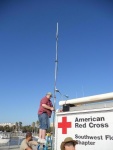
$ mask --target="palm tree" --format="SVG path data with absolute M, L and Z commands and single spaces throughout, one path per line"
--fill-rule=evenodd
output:
M 18 123 L 19 127 L 19 132 L 22 127 L 22 122 L 20 122 Z
M 11 127 L 11 131 L 14 132 L 16 128 L 16 125 L 14 125 Z
M 18 122 L 15 123 L 16 129 L 17 132 L 18 130 Z
M 39 128 L 39 121 L 36 121 L 36 127 Z
M 35 122 L 33 122 L 32 125 L 32 132 L 34 132 L 35 126 Z
M 38 132 L 39 126 L 40 124 L 38 120 L 36 122 L 36 132 Z

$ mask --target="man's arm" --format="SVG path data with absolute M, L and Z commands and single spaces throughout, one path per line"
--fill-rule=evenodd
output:
M 21 144 L 20 146 L 20 150 L 24 150 L 22 149 L 27 150 L 32 150 L 32 149 L 28 143 L 27 143 L 25 139 L 24 139 Z
M 29 141 L 30 146 L 35 145 L 35 146 L 38 145 L 37 141 L 36 141 L 32 140 L 34 141 Z
M 54 107 L 51 107 L 45 104 L 42 104 L 43 107 L 52 111 L 54 110 Z
M 33 150 L 29 147 L 28 147 L 24 150 Z
M 37 146 L 39 144 L 35 141 L 29 141 L 28 144 L 29 142 L 29 147 L 28 147 L 24 150 L 32 150 L 32 148 L 30 148 L 34 145 Z

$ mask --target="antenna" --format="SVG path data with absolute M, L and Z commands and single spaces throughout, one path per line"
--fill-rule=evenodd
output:
M 57 79 L 58 65 L 58 23 L 57 21 L 57 25 L 56 36 L 56 53 L 55 66 L 55 77 L 54 90 L 54 109 L 56 106 L 56 83 Z
M 56 53 L 55 66 L 55 75 L 54 88 L 54 109 L 56 109 L 56 83 L 57 79 L 58 65 L 58 21 L 57 23 L 56 36 Z M 55 112 L 54 110 L 53 117 L 53 137 L 55 137 Z M 54 150 L 54 144 L 52 144 L 52 150 Z M 54 143 L 54 142 L 53 141 L 53 143 Z

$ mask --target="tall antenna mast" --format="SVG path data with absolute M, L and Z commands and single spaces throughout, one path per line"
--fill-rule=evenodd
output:
M 56 53 L 55 66 L 55 78 L 54 91 L 54 107 L 56 107 L 56 83 L 57 79 L 58 65 L 58 23 L 57 21 L 57 25 L 56 36 Z
M 54 90 L 54 109 L 56 109 L 56 83 L 57 79 L 58 65 L 58 21 L 57 23 L 56 36 L 56 53 L 55 66 L 55 77 Z M 54 110 L 53 119 L 53 137 L 56 137 L 55 136 L 55 112 Z M 54 144 L 52 144 L 52 150 L 54 149 Z M 53 138 L 53 139 L 54 139 L 55 138 Z M 54 143 L 54 142 L 53 141 L 53 143 Z

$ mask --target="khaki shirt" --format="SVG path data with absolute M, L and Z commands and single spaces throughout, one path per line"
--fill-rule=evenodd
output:
M 26 139 L 24 139 L 21 144 L 20 146 L 20 150 L 24 150 L 28 148 L 29 146 L 32 150 L 32 146 L 34 145 L 38 145 L 39 144 L 35 141 L 31 141 L 27 142 Z

